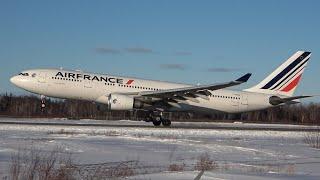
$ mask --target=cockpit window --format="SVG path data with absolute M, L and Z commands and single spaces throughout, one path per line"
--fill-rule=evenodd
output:
M 29 74 L 27 73 L 19 73 L 19 75 L 25 76 L 29 76 Z

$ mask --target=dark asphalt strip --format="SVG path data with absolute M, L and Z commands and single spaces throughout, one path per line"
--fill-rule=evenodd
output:
M 307 132 L 316 131 L 320 131 L 320 129 L 319 128 L 311 127 L 305 127 L 307 126 L 301 127 L 268 127 L 267 125 L 263 126 L 253 126 L 255 127 L 237 125 L 233 126 L 229 125 L 225 126 L 221 124 L 217 125 L 213 124 L 209 124 L 201 125 L 201 122 L 199 122 L 199 125 L 176 124 L 173 123 L 170 127 L 162 127 L 164 126 L 154 127 L 151 122 L 150 125 L 144 125 L 138 124 L 140 125 L 130 124 L 116 124 L 94 123 L 68 123 L 46 122 L 32 122 L 10 121 L 0 121 L 0 125 L 17 125 L 40 126 L 65 126 L 92 127 L 109 127 L 138 128 L 163 129 L 201 129 L 224 130 L 254 130 L 277 131 L 309 131 Z

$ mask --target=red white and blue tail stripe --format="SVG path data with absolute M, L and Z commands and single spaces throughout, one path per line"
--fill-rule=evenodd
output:
M 298 84 L 301 79 L 302 74 L 308 62 L 311 55 L 311 52 L 302 51 L 298 51 L 293 55 L 274 71 L 266 78 L 261 82 L 257 85 L 253 87 L 246 90 L 246 91 L 263 93 L 272 94 L 283 95 L 288 96 L 292 96 Z

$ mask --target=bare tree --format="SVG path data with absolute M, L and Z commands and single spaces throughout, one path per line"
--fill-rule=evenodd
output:
M 79 100 L 67 100 L 47 99 L 47 103 L 46 110 L 43 112 L 40 107 L 40 101 L 39 97 L 30 95 L 28 96 L 15 96 L 11 94 L 0 95 L 0 115 L 4 116 L 21 117 L 41 117 L 52 118 L 54 117 L 78 119 L 82 118 L 112 120 L 122 119 L 143 120 L 147 115 L 147 113 L 143 111 L 138 112 L 126 111 L 111 111 L 107 109 L 105 105 Z M 218 120 L 223 121 L 230 121 L 239 120 L 247 122 L 280 123 L 309 124 L 320 125 L 320 104 L 312 103 L 308 104 L 303 104 L 288 106 L 283 106 L 272 108 L 265 110 L 257 111 L 231 116 L 222 113 L 206 115 L 194 113 L 191 114 L 183 112 L 167 113 L 166 116 L 175 121 L 214 121 Z
M 64 152 L 61 147 L 57 147 L 52 150 L 48 152 L 32 147 L 30 150 L 26 149 L 19 149 L 19 151 L 11 155 L 11 161 L 9 167 L 9 179 L 16 180 L 20 180 L 24 179 L 29 180 L 71 180 L 76 179 L 76 169 L 71 158 L 71 154 Z

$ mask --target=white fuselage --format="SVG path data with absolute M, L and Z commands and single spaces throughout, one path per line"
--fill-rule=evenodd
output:
M 17 86 L 30 92 L 47 96 L 52 97 L 68 99 L 77 99 L 97 102 L 100 97 L 115 93 L 133 93 L 147 91 L 155 91 L 187 87 L 193 86 L 186 84 L 174 83 L 159 81 L 147 80 L 135 78 L 115 76 L 103 74 L 86 73 L 81 71 L 74 71 L 55 69 L 37 69 L 24 71 L 28 75 L 18 75 L 11 78 L 11 82 Z M 200 97 L 196 98 L 198 102 L 187 100 L 183 104 L 182 102 L 180 107 L 172 108 L 172 110 L 183 111 L 203 111 L 208 113 L 213 112 L 223 112 L 234 113 L 258 110 L 268 108 L 273 106 L 269 103 L 269 99 L 272 95 L 242 91 L 236 91 L 223 89 L 213 91 L 212 90 L 208 100 Z

